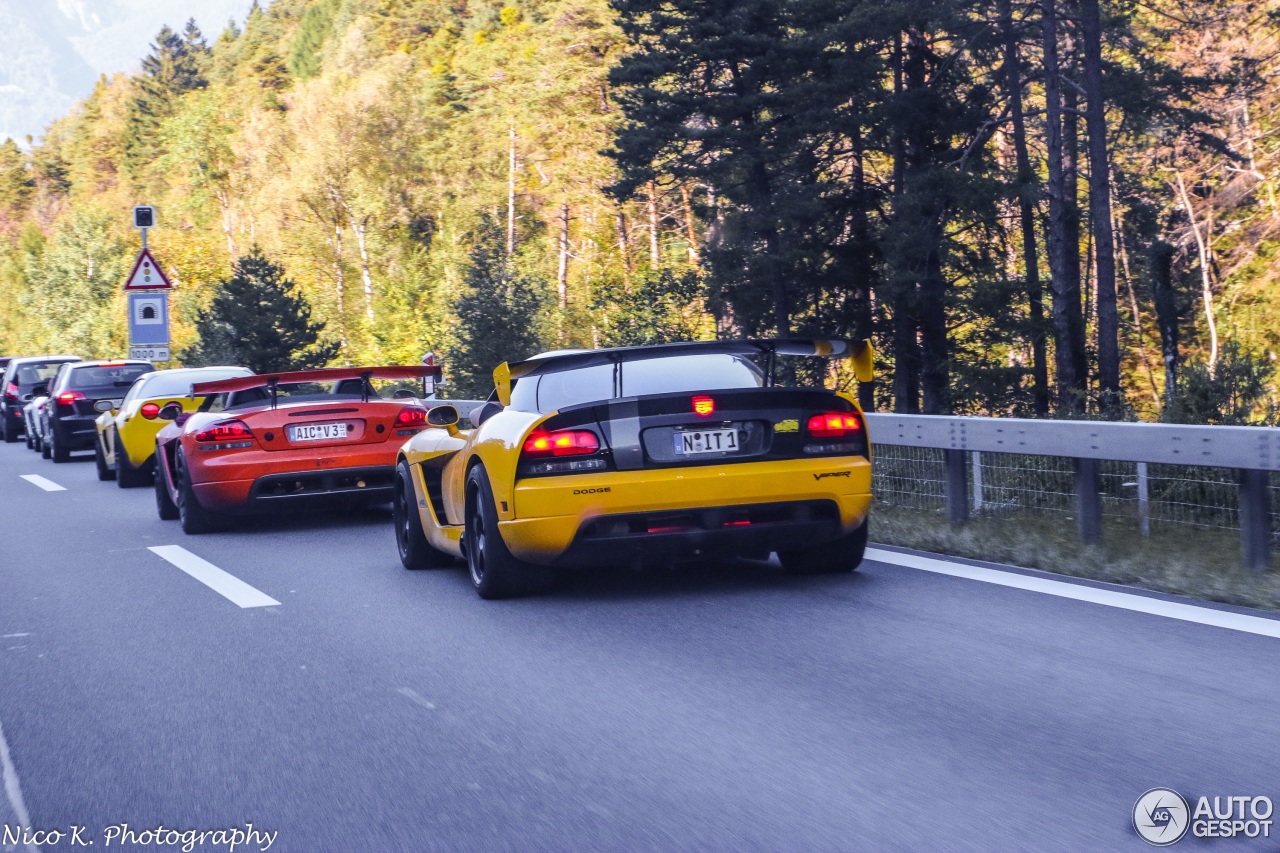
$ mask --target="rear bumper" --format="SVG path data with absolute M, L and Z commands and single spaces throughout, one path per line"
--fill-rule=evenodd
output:
M 394 491 L 394 466 L 386 465 L 269 474 L 258 478 L 196 484 L 194 488 L 201 505 L 211 511 L 240 514 L 267 513 L 284 509 L 320 508 L 354 500 L 364 503 L 390 502 Z
M 657 560 L 668 561 L 704 555 L 765 555 L 770 552 L 822 543 L 838 537 L 842 531 L 837 504 L 830 501 L 798 501 L 793 502 L 720 507 L 704 509 L 601 516 L 584 524 L 577 532 L 570 547 L 552 562 L 555 566 L 578 567 L 640 563 Z
M 543 564 L 576 565 L 713 553 L 755 553 L 818 544 L 854 531 L 865 519 L 870 507 L 871 462 L 861 457 L 837 457 L 524 479 L 514 489 L 514 519 L 498 522 L 507 548 L 520 559 Z
M 19 407 L 7 407 L 0 417 L 4 418 L 3 422 L 6 429 L 12 431 L 12 434 L 21 434 L 25 429 L 25 419 L 23 415 L 23 410 Z
M 80 450 L 93 448 L 97 439 L 98 432 L 95 418 L 80 416 L 64 416 L 51 419 L 50 429 L 56 431 L 58 444 L 69 450 Z

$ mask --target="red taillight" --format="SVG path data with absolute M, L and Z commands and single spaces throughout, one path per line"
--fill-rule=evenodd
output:
M 76 401 L 85 399 L 85 395 L 81 392 L 77 391 L 67 391 L 58 395 L 56 399 L 57 403 L 68 406 L 73 405 Z
M 17 401 L 19 393 L 19 388 L 17 384 L 11 381 L 6 388 L 5 395 L 6 400 L 13 402 Z
M 693 411 L 700 416 L 709 416 L 715 413 L 715 407 L 714 398 L 707 396 L 693 396 L 692 401 Z
M 238 420 L 232 420 L 217 424 L 196 434 L 195 440 L 199 442 L 221 442 L 243 440 L 252 438 L 252 433 L 244 423 Z
M 860 435 L 863 429 L 861 418 L 856 412 L 829 412 L 811 416 L 808 421 L 808 433 L 815 438 L 842 438 Z
M 140 414 L 147 419 L 155 419 L 158 415 L 160 411 L 160 406 L 153 402 L 149 402 L 142 405 L 140 409 Z
M 424 426 L 427 422 L 427 410 L 420 407 L 407 407 L 400 410 L 396 416 L 395 425 L 398 428 Z
M 553 432 L 535 432 L 528 437 L 523 447 L 524 454 L 531 457 L 588 455 L 599 451 L 599 441 L 593 432 L 582 430 L 562 430 Z

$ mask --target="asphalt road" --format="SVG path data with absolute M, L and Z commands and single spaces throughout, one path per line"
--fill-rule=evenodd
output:
M 72 832 L 110 849 L 158 849 L 142 841 L 121 846 L 118 826 L 205 831 L 246 826 L 276 833 L 271 851 L 508 850 L 1142 850 L 1130 820 L 1138 796 L 1166 785 L 1187 796 L 1280 795 L 1280 639 L 877 562 L 850 576 L 796 579 L 765 563 L 580 573 L 553 595 L 511 602 L 481 602 L 461 569 L 408 573 L 396 560 L 388 512 L 255 520 L 230 533 L 191 538 L 155 515 L 152 492 L 96 482 L 91 457 L 55 466 L 18 445 L 0 445 L 0 851 L 4 825 Z M 244 609 L 147 548 L 176 544 L 281 603 Z M 1269 840 L 1185 838 L 1178 846 L 1229 851 L 1280 848 L 1275 830 Z M 20 476 L 41 475 L 64 489 L 48 492 Z M 40 850 L 75 849 L 71 835 Z

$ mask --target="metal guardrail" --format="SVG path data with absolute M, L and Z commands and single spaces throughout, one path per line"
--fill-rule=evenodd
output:
M 970 517 L 967 455 L 976 451 L 1061 457 L 1074 459 L 1077 526 L 1082 540 L 1091 544 L 1102 540 L 1102 509 L 1098 462 L 1104 460 L 1135 462 L 1141 467 L 1148 463 L 1228 468 L 1237 470 L 1243 563 L 1250 569 L 1263 570 L 1269 564 L 1271 540 L 1270 472 L 1280 471 L 1280 429 L 1261 427 L 1191 426 L 1163 424 L 886 414 L 866 415 L 873 448 L 876 444 L 941 449 L 946 455 L 945 499 L 950 523 L 960 527 Z

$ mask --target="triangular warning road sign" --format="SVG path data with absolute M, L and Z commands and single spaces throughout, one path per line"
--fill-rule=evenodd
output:
M 148 249 L 143 249 L 139 254 L 132 271 L 124 286 L 124 291 L 147 290 L 163 290 L 172 289 L 172 285 Z

